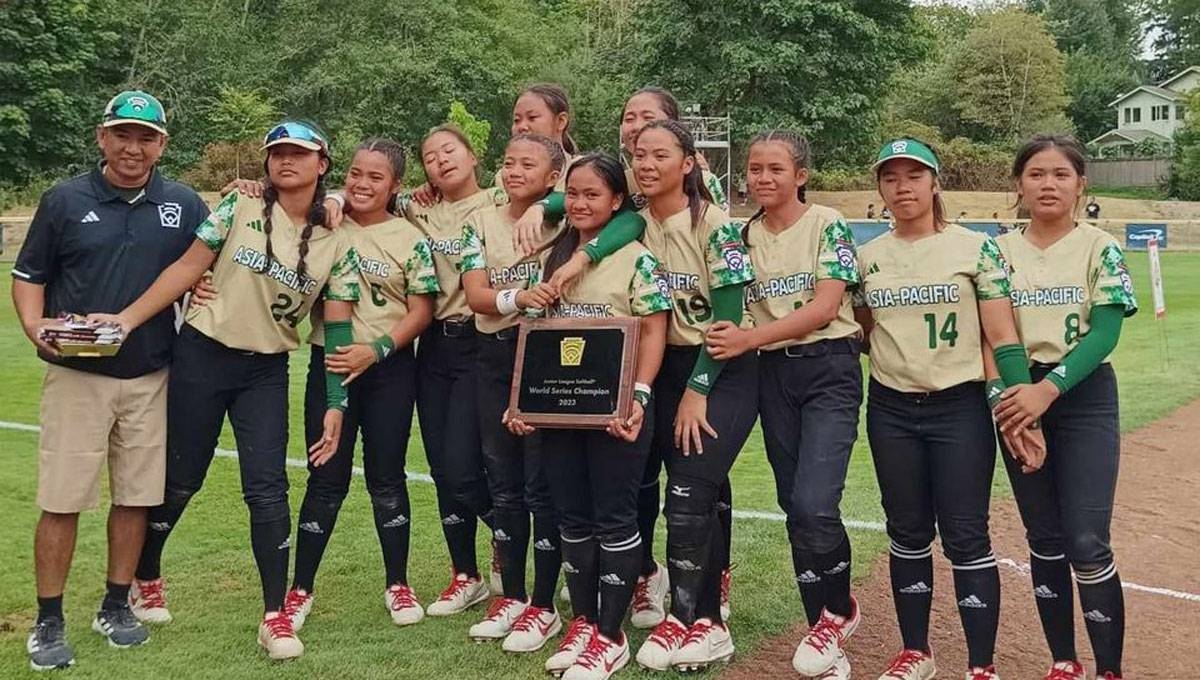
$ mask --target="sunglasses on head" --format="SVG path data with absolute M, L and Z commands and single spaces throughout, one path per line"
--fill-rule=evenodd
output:
M 264 138 L 264 146 L 282 140 L 293 140 L 316 145 L 322 151 L 327 150 L 328 144 L 322 135 L 306 125 L 294 122 L 284 122 L 271 129 Z

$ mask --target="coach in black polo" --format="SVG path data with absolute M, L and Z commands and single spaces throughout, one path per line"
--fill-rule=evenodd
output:
M 66 640 L 61 600 L 74 549 L 79 512 L 97 506 L 101 473 L 107 463 L 112 503 L 108 519 L 109 555 L 107 593 L 91 626 L 117 648 L 144 643 L 149 635 L 129 609 L 129 591 L 146 529 L 146 508 L 161 504 L 164 490 L 167 368 L 175 335 L 174 311 L 168 310 L 130 334 L 117 356 L 102 358 L 64 358 L 39 338 L 39 330 L 61 313 L 118 312 L 142 294 L 165 268 L 185 252 L 209 210 L 194 190 L 163 178 L 154 167 L 167 145 L 166 114 L 158 100 L 143 91 L 126 91 L 110 100 L 95 136 L 104 160 L 88 173 L 57 184 L 43 195 L 12 272 L 14 303 L 25 332 L 48 365 L 42 392 L 37 501 L 42 511 L 35 536 L 35 564 L 39 613 L 26 647 L 35 671 L 72 665 L 75 657 Z

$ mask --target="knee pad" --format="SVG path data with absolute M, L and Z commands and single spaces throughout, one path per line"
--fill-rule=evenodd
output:
M 666 499 L 664 505 L 664 513 L 669 518 L 671 514 L 685 514 L 708 515 L 716 512 L 717 498 L 717 489 L 711 485 L 689 480 L 668 481 Z
M 163 504 L 164 508 L 171 510 L 177 510 L 186 507 L 197 490 L 174 486 L 168 486 L 165 490 Z
M 668 544 L 685 548 L 703 545 L 710 537 L 715 516 L 710 512 L 706 514 L 694 513 L 668 512 L 666 516 L 668 531 Z
M 371 503 L 374 510 L 382 512 L 393 512 L 405 509 L 408 504 L 408 500 L 406 495 L 399 494 L 392 492 L 372 492 L 370 495 Z
M 251 523 L 255 524 L 273 522 L 283 519 L 290 519 L 290 511 L 287 496 L 270 499 L 253 499 L 247 500 Z

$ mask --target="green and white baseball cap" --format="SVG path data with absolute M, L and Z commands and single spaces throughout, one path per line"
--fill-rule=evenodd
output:
M 876 161 L 871 170 L 878 171 L 881 166 L 888 161 L 901 158 L 910 159 L 928 167 L 937 175 L 940 171 L 940 166 L 937 156 L 929 146 L 918 140 L 910 138 L 902 138 L 884 144 L 879 153 Z
M 102 127 L 112 127 L 117 125 L 130 124 L 145 126 L 167 136 L 165 111 L 159 100 L 146 92 L 138 90 L 128 90 L 120 93 L 111 99 L 104 110 Z

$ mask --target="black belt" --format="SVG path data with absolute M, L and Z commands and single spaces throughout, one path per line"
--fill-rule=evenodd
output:
M 465 319 L 453 319 L 435 320 L 433 326 L 436 334 L 452 338 L 470 337 L 476 333 L 476 329 L 473 316 Z
M 481 333 L 482 336 L 499 341 L 505 341 L 514 340 L 518 338 L 520 328 L 518 324 L 501 330 L 494 333 Z
M 964 382 L 938 391 L 924 392 L 907 392 L 896 390 L 883 384 L 871 377 L 871 389 L 889 396 L 907 401 L 919 403 L 926 401 L 948 401 L 957 400 L 967 396 L 983 395 L 983 380 Z
M 811 343 L 788 346 L 780 349 L 762 352 L 763 356 L 770 357 L 808 358 L 837 354 L 861 354 L 862 342 L 856 338 L 839 338 L 822 340 Z

